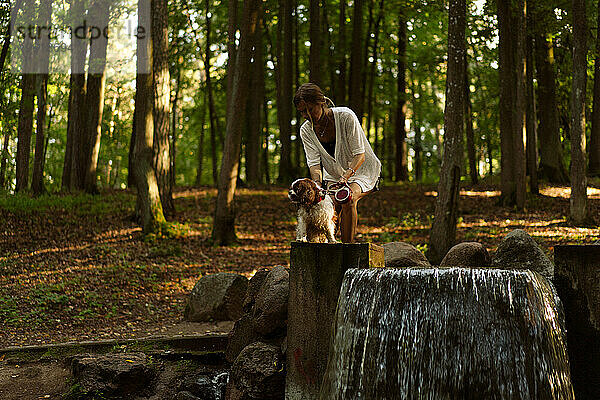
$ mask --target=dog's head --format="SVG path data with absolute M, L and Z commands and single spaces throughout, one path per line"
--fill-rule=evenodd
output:
M 304 206 L 311 206 L 317 204 L 323 199 L 322 190 L 315 181 L 307 178 L 299 179 L 293 182 L 289 190 L 288 195 L 289 199 L 294 203 L 297 203 Z

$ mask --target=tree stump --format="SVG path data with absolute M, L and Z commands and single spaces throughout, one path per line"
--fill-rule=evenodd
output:
M 318 398 L 320 385 L 327 365 L 334 319 L 339 294 L 345 272 L 352 268 L 384 267 L 384 252 L 382 247 L 370 243 L 356 244 L 292 242 L 290 256 L 290 293 L 288 311 L 288 330 L 286 364 L 287 368 L 286 383 L 286 400 L 313 399 Z
M 564 307 L 567 332 L 567 342 L 572 381 L 576 399 L 600 399 L 600 332 L 600 245 L 561 245 L 554 248 L 555 271 L 554 280 L 555 285 Z

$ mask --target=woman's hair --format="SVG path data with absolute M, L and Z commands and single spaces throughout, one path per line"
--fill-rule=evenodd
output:
M 320 87 L 313 83 L 309 82 L 301 85 L 298 89 L 293 99 L 293 104 L 297 107 L 300 102 L 303 101 L 306 103 L 317 104 L 323 104 L 327 106 L 334 106 L 333 101 L 324 95 Z

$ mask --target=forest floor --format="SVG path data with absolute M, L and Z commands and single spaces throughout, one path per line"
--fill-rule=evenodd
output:
M 240 189 L 237 196 L 237 244 L 230 247 L 214 247 L 210 241 L 212 215 L 216 193 L 215 188 L 180 188 L 175 193 L 176 214 L 169 219 L 181 224 L 177 238 L 143 238 L 140 228 L 132 219 L 136 194 L 128 191 L 107 192 L 99 196 L 77 195 L 53 195 L 35 199 L 25 196 L 0 196 L 0 347 L 87 340 L 129 338 L 176 332 L 181 323 L 187 295 L 201 275 L 219 272 L 235 272 L 250 277 L 259 268 L 289 264 L 289 242 L 293 240 L 296 219 L 294 209 L 287 199 L 287 188 Z M 543 186 L 540 196 L 528 198 L 527 211 L 521 212 L 498 205 L 498 188 L 491 186 L 463 187 L 460 200 L 460 217 L 457 233 L 457 241 L 479 241 L 493 252 L 506 234 L 514 229 L 523 228 L 551 254 L 554 245 L 594 243 L 599 240 L 600 192 L 597 185 L 588 189 L 591 224 L 587 229 L 570 226 L 566 217 L 569 213 L 569 187 Z M 359 241 L 379 243 L 406 241 L 425 251 L 434 210 L 435 187 L 410 183 L 383 187 L 381 191 L 363 199 L 359 205 Z

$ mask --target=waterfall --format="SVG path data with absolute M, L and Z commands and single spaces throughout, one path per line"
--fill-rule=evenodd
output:
M 569 370 L 562 307 L 551 284 L 535 272 L 492 269 L 427 269 L 350 269 L 345 274 L 336 312 L 334 334 L 327 368 L 320 393 L 320 399 L 366 399 L 373 400 L 396 399 L 520 399 L 574 399 Z

